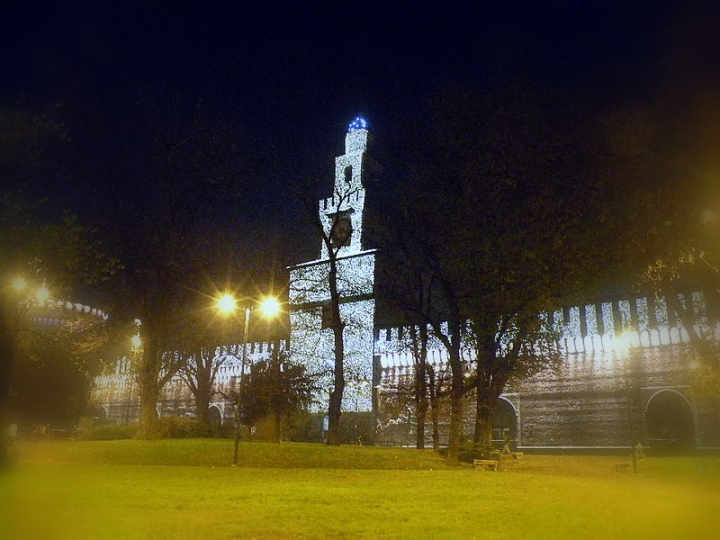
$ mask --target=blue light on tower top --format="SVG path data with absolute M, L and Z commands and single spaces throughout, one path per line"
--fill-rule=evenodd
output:
M 366 130 L 368 127 L 368 122 L 364 117 L 358 116 L 348 125 L 348 132 L 352 132 L 358 130 Z

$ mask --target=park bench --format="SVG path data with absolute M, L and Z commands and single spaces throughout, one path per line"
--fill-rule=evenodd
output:
M 493 471 L 497 471 L 498 467 L 498 460 L 475 459 L 473 462 L 475 468 L 478 469 Z

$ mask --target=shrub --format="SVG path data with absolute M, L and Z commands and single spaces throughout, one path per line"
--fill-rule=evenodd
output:
M 340 418 L 340 433 L 342 444 L 352 444 L 375 445 L 375 429 L 376 425 L 374 412 L 343 412 Z
M 322 413 L 313 413 L 303 412 L 294 415 L 288 419 L 284 436 L 285 440 L 297 442 L 321 442 L 323 437 L 323 419 L 325 415 Z
M 87 438 L 91 440 L 112 440 L 131 439 L 135 437 L 139 426 L 136 424 L 125 425 L 105 424 L 105 425 L 94 427 Z
M 465 441 L 459 446 L 458 456 L 458 460 L 462 462 L 472 463 L 476 459 L 498 459 L 500 455 L 500 451 L 496 449 L 483 447 L 482 445 L 474 443 L 471 441 Z
M 158 433 L 160 438 L 198 438 L 221 437 L 232 437 L 234 430 L 231 424 L 222 425 L 208 424 L 200 424 L 194 419 L 179 417 L 163 417 L 158 420 Z M 139 425 L 135 424 L 126 425 L 106 424 L 93 428 L 87 439 L 92 440 L 110 440 L 133 439 L 138 431 Z
M 340 418 L 340 434 L 342 444 L 352 444 L 375 445 L 375 415 L 371 412 L 343 412 Z M 289 420 L 285 434 L 285 440 L 300 442 L 323 442 L 326 434 L 322 427 L 326 413 L 303 413 L 295 415 Z
M 198 423 L 196 419 L 173 416 L 168 417 L 163 417 L 158 420 L 159 424 L 159 434 L 161 438 L 207 438 L 220 436 L 223 430 L 218 425 L 203 423 Z

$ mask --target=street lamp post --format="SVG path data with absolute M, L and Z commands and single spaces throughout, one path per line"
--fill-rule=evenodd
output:
M 235 413 L 234 442 L 233 466 L 238 466 L 239 456 L 240 426 L 241 414 L 240 391 L 242 391 L 246 362 L 248 334 L 248 330 L 251 308 L 247 305 L 244 310 L 245 311 L 242 347 L 240 382 L 240 387 L 235 397 Z
M 234 397 L 234 441 L 233 466 L 237 466 L 239 461 L 239 452 L 241 409 L 240 392 L 242 388 L 245 374 L 249 323 L 252 308 L 249 304 L 244 307 L 244 323 L 241 356 L 241 360 L 240 387 Z M 235 312 L 237 308 L 237 301 L 232 295 L 226 294 L 218 298 L 217 305 L 218 309 L 223 313 L 228 314 Z M 260 304 L 261 312 L 267 317 L 274 317 L 280 312 L 280 304 L 275 298 L 267 297 Z
M 634 436 L 635 432 L 632 414 L 632 404 L 627 364 L 628 363 L 632 337 L 630 333 L 626 331 L 617 338 L 614 346 L 617 352 L 619 352 L 623 370 L 623 374 L 625 394 L 627 419 L 628 423 L 628 435 L 630 442 L 630 446 L 633 471 L 636 475 L 639 471 L 639 455 L 641 448 L 640 443 L 634 444 L 635 437 Z
M 133 355 L 133 362 L 131 367 L 126 358 L 126 379 L 129 383 L 129 388 L 127 394 L 126 412 L 125 417 L 125 424 L 128 425 L 129 421 L 130 409 L 132 401 L 132 395 L 134 390 L 135 376 L 135 367 L 137 364 L 137 357 L 142 346 L 142 340 L 138 330 L 136 334 L 131 337 L 131 351 Z

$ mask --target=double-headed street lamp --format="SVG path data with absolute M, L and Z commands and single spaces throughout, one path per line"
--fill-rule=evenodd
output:
M 51 296 L 44 279 L 38 287 L 37 282 L 32 283 L 23 277 L 16 277 L 10 284 L 9 294 L 7 299 L 3 293 L 2 309 L 7 311 L 8 320 L 12 318 L 15 331 L 17 331 L 21 320 L 26 317 L 32 308 L 43 308 L 47 306 Z
M 28 297 L 26 304 L 28 305 L 32 302 L 36 303 L 39 306 L 44 306 L 47 301 L 50 297 L 50 293 L 44 281 L 43 281 L 41 285 L 32 293 Z M 31 287 L 31 286 L 24 277 L 19 277 L 13 280 L 12 285 L 13 290 L 17 293 L 26 293 Z
M 246 351 L 248 339 L 248 330 L 250 319 L 250 315 L 254 307 L 250 302 L 244 305 L 244 323 L 242 345 L 241 367 L 240 378 L 240 389 L 242 389 L 243 379 L 245 371 L 246 361 Z M 233 466 L 237 466 L 239 454 L 240 426 L 240 401 L 238 392 L 235 398 L 234 433 L 234 445 Z M 224 294 L 218 298 L 216 304 L 218 311 L 224 315 L 229 315 L 234 313 L 238 308 L 238 301 L 230 294 Z M 277 316 L 280 311 L 280 303 L 275 297 L 266 297 L 260 302 L 258 306 L 262 314 L 267 318 L 271 318 Z

